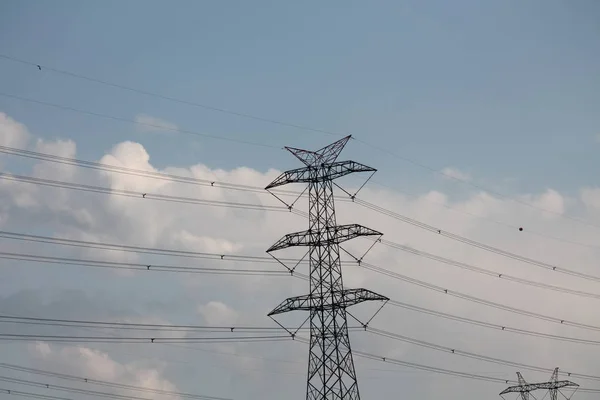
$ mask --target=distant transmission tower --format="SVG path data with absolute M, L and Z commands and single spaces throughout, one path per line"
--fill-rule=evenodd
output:
M 294 156 L 304 163 L 304 167 L 284 172 L 266 187 L 266 191 L 290 183 L 308 183 L 309 211 L 309 228 L 305 231 L 288 234 L 268 249 L 268 253 L 291 247 L 308 246 L 309 264 L 309 294 L 286 299 L 268 315 L 272 316 L 290 311 L 301 310 L 309 312 L 310 336 L 306 400 L 358 400 L 360 397 L 348 333 L 347 314 L 346 308 L 365 301 L 379 301 L 388 302 L 388 298 L 365 289 L 344 289 L 343 285 L 340 255 L 340 243 L 361 236 L 374 236 L 381 237 L 381 233 L 357 224 L 336 225 L 333 188 L 335 179 L 356 172 L 375 172 L 375 169 L 353 161 L 335 161 L 350 138 L 350 135 L 317 151 L 310 151 L 286 147 Z M 297 333 L 288 331 L 293 336 Z M 288 206 L 291 210 L 294 203 Z M 295 270 L 288 267 L 291 273 Z
M 547 390 L 550 395 L 550 400 L 558 400 L 558 393 L 560 393 L 568 400 L 573 396 L 579 385 L 567 380 L 558 381 L 558 373 L 559 367 L 555 368 L 551 377 L 550 381 L 539 383 L 527 383 L 519 372 L 517 372 L 518 380 L 518 385 L 509 387 L 500 393 L 501 398 L 510 393 L 519 393 L 522 400 L 528 400 L 530 395 L 533 396 L 532 392 L 539 390 Z M 574 388 L 574 392 L 568 397 L 559 390 L 565 388 Z

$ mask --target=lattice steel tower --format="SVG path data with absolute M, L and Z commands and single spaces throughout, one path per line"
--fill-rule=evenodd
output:
M 365 289 L 344 289 L 343 285 L 340 255 L 340 243 L 360 236 L 382 236 L 380 232 L 355 224 L 347 225 L 336 225 L 333 188 L 335 179 L 356 172 L 375 172 L 375 169 L 353 161 L 335 161 L 350 138 L 350 135 L 317 151 L 310 151 L 286 147 L 294 156 L 304 163 L 304 167 L 284 172 L 267 186 L 266 190 L 290 183 L 308 183 L 309 209 L 309 228 L 305 231 L 288 234 L 268 249 L 268 253 L 294 246 L 307 246 L 309 259 L 309 294 L 288 298 L 272 311 L 269 316 L 297 310 L 309 311 L 310 335 L 306 400 L 358 400 L 360 397 L 348 333 L 347 307 L 366 301 L 374 300 L 385 301 L 390 299 Z

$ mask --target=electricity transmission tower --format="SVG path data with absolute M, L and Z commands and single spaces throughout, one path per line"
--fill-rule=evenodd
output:
M 548 390 L 551 400 L 557 400 L 559 392 L 567 399 L 571 398 L 579 386 L 580 385 L 567 380 L 558 381 L 558 373 L 559 367 L 555 368 L 551 377 L 550 381 L 546 382 L 529 384 L 524 379 L 521 374 L 517 371 L 518 381 L 518 385 L 509 387 L 499 394 L 504 398 L 504 395 L 511 393 L 519 393 L 522 400 L 528 400 L 530 395 L 533 396 L 532 392 L 542 389 Z M 575 388 L 575 390 L 568 398 L 559 390 L 563 388 Z
M 348 332 L 347 307 L 366 301 L 379 301 L 388 302 L 388 298 L 365 289 L 344 289 L 343 285 L 340 255 L 340 243 L 361 236 L 374 236 L 381 237 L 381 233 L 357 224 L 336 225 L 333 189 L 335 179 L 356 172 L 375 172 L 375 169 L 353 161 L 335 161 L 350 138 L 350 135 L 317 151 L 310 151 L 287 147 L 285 148 L 303 163 L 304 167 L 284 172 L 266 187 L 266 191 L 290 183 L 308 183 L 309 211 L 309 228 L 305 231 L 287 234 L 267 250 L 268 253 L 291 247 L 308 246 L 309 266 L 309 294 L 288 298 L 270 312 L 269 316 L 298 310 L 309 311 L 310 331 L 307 387 L 306 400 L 360 400 L 359 392 Z M 296 332 L 287 331 L 294 337 Z

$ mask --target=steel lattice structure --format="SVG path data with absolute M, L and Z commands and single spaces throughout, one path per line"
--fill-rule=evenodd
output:
M 553 372 L 550 381 L 539 383 L 527 383 L 521 374 L 517 371 L 518 381 L 518 385 L 509 387 L 500 393 L 502 397 L 507 394 L 512 393 L 519 393 L 522 400 L 529 400 L 530 395 L 534 396 L 531 392 L 538 390 L 548 390 L 551 400 L 558 400 L 558 394 L 562 388 L 572 388 L 577 389 L 580 385 L 567 380 L 558 380 L 558 373 L 559 369 L 557 366 Z M 566 399 L 570 399 L 574 393 L 569 397 L 563 395 Z
M 347 307 L 367 301 L 377 300 L 385 302 L 390 299 L 366 289 L 344 289 L 343 285 L 340 255 L 340 243 L 361 236 L 382 236 L 380 232 L 355 224 L 337 226 L 333 192 L 333 180 L 352 173 L 361 172 L 375 173 L 375 169 L 353 161 L 335 161 L 350 138 L 350 135 L 317 151 L 310 151 L 286 147 L 294 156 L 304 163 L 304 167 L 284 172 L 267 186 L 266 190 L 290 183 L 308 183 L 309 209 L 309 228 L 305 231 L 288 234 L 268 249 L 268 253 L 291 247 L 308 246 L 310 275 L 308 294 L 287 299 L 274 309 L 269 316 L 297 310 L 309 311 L 310 335 L 306 400 L 360 400 L 359 392 L 348 332 Z

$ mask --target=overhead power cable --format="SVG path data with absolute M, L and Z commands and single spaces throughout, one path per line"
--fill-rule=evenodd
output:
M 405 189 L 400 189 L 372 179 L 370 182 L 376 185 L 384 187 L 392 190 L 409 198 L 420 201 L 422 200 L 440 207 L 442 207 L 451 211 L 492 223 L 509 229 L 514 232 L 523 228 L 523 226 L 512 223 L 505 222 L 488 216 L 467 211 L 467 210 L 457 206 L 454 206 L 443 201 L 437 201 L 429 197 L 423 197 L 422 193 L 409 192 Z M 576 246 L 594 249 L 600 249 L 600 246 L 592 244 L 553 235 L 527 227 L 526 229 L 520 232 L 520 234 L 527 234 L 537 236 L 541 238 Z M 346 198 L 346 200 L 352 200 L 347 198 Z
M 425 371 L 434 372 L 440 374 L 489 382 L 501 384 L 508 384 L 517 383 L 516 381 L 512 380 L 465 372 L 442 368 L 416 363 L 406 361 L 395 358 L 378 355 L 369 352 L 353 350 L 353 354 L 363 358 L 385 363 L 392 364 Z M 600 393 L 600 389 L 590 388 L 580 388 L 578 391 L 592 393 Z M 296 337 L 296 341 L 306 344 L 310 344 L 308 340 L 302 337 Z
M 363 262 L 360 266 L 389 277 L 396 279 L 437 292 L 489 307 L 545 321 L 563 325 L 575 327 L 587 330 L 600 331 L 600 326 L 581 323 L 542 314 L 494 302 L 460 292 L 452 290 L 394 272 L 368 263 Z M 390 300 L 389 304 L 397 305 L 402 303 L 392 300 Z
M 27 102 L 46 106 L 63 110 L 116 121 L 129 123 L 146 126 L 157 129 L 177 132 L 187 134 L 224 141 L 241 143 L 247 145 L 269 148 L 275 149 L 279 149 L 279 147 L 262 143 L 254 142 L 223 136 L 218 136 L 171 126 L 167 126 L 143 122 L 128 118 L 121 117 L 95 112 L 80 109 L 73 107 L 29 98 L 8 93 L 0 92 L 0 95 L 5 97 Z
M 132 176 L 136 176 L 166 181 L 197 185 L 208 187 L 215 187 L 232 190 L 240 190 L 246 192 L 254 192 L 264 194 L 268 194 L 265 189 L 257 186 L 231 183 L 221 181 L 204 179 L 144 170 L 84 160 L 44 153 L 23 149 L 6 146 L 0 146 L 0 153 L 66 165 L 74 166 L 110 172 Z M 280 195 L 291 195 L 296 196 L 300 194 L 299 192 L 277 189 L 271 191 Z
M 274 331 L 281 331 L 281 327 L 249 326 L 228 326 L 224 325 L 218 326 L 194 325 L 162 324 L 136 323 L 124 322 L 59 319 L 4 315 L 0 315 L 0 323 L 5 322 L 18 323 L 22 322 L 33 323 L 45 326 L 47 325 L 56 326 L 52 324 L 60 324 L 65 327 L 76 327 L 116 329 L 149 330 L 174 332 L 185 331 L 185 332 L 192 331 L 237 332 Z M 360 327 L 349 327 L 349 329 L 363 329 Z M 303 327 L 298 330 L 310 329 L 307 327 Z M 289 328 L 290 330 L 299 328 Z
M 228 202 L 139 192 L 135 191 L 114 189 L 104 187 L 88 185 L 31 177 L 0 173 L 0 179 L 4 179 L 48 186 L 130 197 L 193 204 L 246 209 L 268 211 L 290 212 L 306 218 L 308 213 L 294 209 L 290 210 L 286 207 L 244 203 Z M 445 237 L 512 259 L 545 269 L 580 278 L 600 282 L 600 277 L 560 267 L 513 253 L 469 239 L 465 237 L 441 230 L 427 224 L 381 208 L 371 203 L 356 198 L 356 203 L 370 209 L 377 209 L 389 216 L 402 221 Z M 430 258 L 434 258 L 439 261 L 489 275 L 495 275 L 502 278 L 525 284 L 582 296 L 598 298 L 598 294 L 584 292 L 552 285 L 548 285 L 493 272 L 423 252 L 419 254 L 416 250 L 381 238 L 380 243 L 388 246 Z
M 3 173 L 0 172 L 0 179 L 53 187 L 90 192 L 128 197 L 151 200 L 156 200 L 179 203 L 224 207 L 231 208 L 266 211 L 290 212 L 302 216 L 306 216 L 306 213 L 295 209 L 289 210 L 287 207 L 279 206 L 221 201 L 177 196 L 172 196 L 160 194 L 147 193 L 129 190 L 116 189 L 98 186 L 89 185 L 25 176 Z
M 151 400 L 151 399 L 130 395 L 124 395 L 113 393 L 96 391 L 92 390 L 76 388 L 60 385 L 51 384 L 28 380 L 4 376 L 0 376 L 0 381 L 25 386 L 54 390 L 71 393 L 75 393 L 83 395 L 87 395 L 96 397 L 109 398 L 119 400 Z
M 238 269 L 194 267 L 141 263 L 121 262 L 46 256 L 20 253 L 0 252 L 0 259 L 5 259 L 64 265 L 70 265 L 97 268 L 106 268 L 161 272 L 238 275 L 289 276 L 289 272 L 275 270 L 253 269 Z M 278 261 L 268 257 L 221 254 L 215 253 L 204 253 L 196 256 L 203 258 L 215 260 L 243 262 L 278 263 Z M 551 288 L 560 292 L 576 294 L 586 297 L 596 297 L 596 295 L 585 292 L 573 291 L 569 289 L 532 282 L 531 285 L 540 287 Z M 393 272 L 388 270 L 367 264 L 367 268 L 379 273 L 387 274 Z M 293 272 L 297 277 L 306 280 L 307 276 L 301 273 Z M 435 255 L 430 258 L 440 261 Z M 300 262 L 300 260 L 290 260 L 294 262 Z M 516 280 L 521 278 L 513 278 Z
M 565 336 L 550 335 L 545 333 L 514 328 L 502 325 L 489 323 L 442 313 L 422 308 L 397 301 L 391 300 L 390 304 L 429 314 L 488 328 L 516 333 L 518 334 L 537 337 L 542 337 L 555 340 L 584 344 L 589 344 L 596 345 L 600 343 L 595 341 Z M 560 320 L 556 318 L 544 316 L 540 314 L 531 313 L 523 310 L 515 309 L 502 305 L 485 301 L 483 304 L 505 310 L 547 321 L 574 326 L 581 328 L 599 331 L 599 327 L 575 323 L 570 321 Z M 473 297 L 464 297 L 459 294 L 458 295 L 451 291 L 449 294 L 472 301 Z M 480 299 L 475 298 L 477 303 L 481 303 Z M 367 264 L 366 267 L 371 269 L 370 265 Z M 306 280 L 306 276 L 300 277 Z
M 75 247 L 111 250 L 144 254 L 163 255 L 169 256 L 202 259 L 216 259 L 251 262 L 255 261 L 258 262 L 277 263 L 272 257 L 218 253 L 214 253 L 162 248 L 126 245 L 102 242 L 96 242 L 37 235 L 26 234 L 8 231 L 0 231 L 0 238 L 52 244 Z M 279 258 L 284 262 L 297 262 L 297 259 L 283 258 Z
M 389 338 L 427 348 L 468 358 L 484 361 L 495 364 L 525 369 L 538 372 L 553 372 L 553 369 L 546 368 L 502 359 L 483 355 L 433 343 L 384 330 L 370 327 L 367 327 L 366 330 L 378 336 Z M 600 380 L 600 376 L 571 372 L 561 369 L 560 374 L 570 377 L 593 380 Z
M 207 253 L 168 249 L 123 245 L 59 238 L 37 235 L 32 235 L 6 231 L 0 231 L 0 238 L 11 239 L 76 247 L 123 251 L 146 254 L 164 255 L 180 257 L 199 258 L 215 257 L 227 259 L 233 259 L 237 257 L 254 259 L 261 262 L 263 258 L 259 256 L 225 255 L 220 255 L 213 253 Z M 600 327 L 550 316 L 521 309 L 494 302 L 449 289 L 403 275 L 393 271 L 362 261 L 360 266 L 377 273 L 434 291 L 442 293 L 468 301 L 489 307 L 541 320 L 588 330 L 600 331 Z M 286 259 L 282 258 L 281 261 L 288 262 L 298 262 L 298 259 Z M 295 271 L 294 276 L 299 275 Z M 268 260 L 268 257 L 263 257 Z
M 91 77 L 81 74 L 21 59 L 0 53 L 0 58 L 27 65 L 37 69 L 47 71 L 120 89 L 173 102 L 201 108 L 212 111 L 297 129 L 341 137 L 349 136 L 347 132 L 336 132 L 288 122 L 271 118 L 267 118 L 241 112 L 229 110 L 219 107 L 181 99 L 150 91 L 144 90 Z M 371 148 L 435 174 L 441 175 L 454 181 L 463 183 L 479 190 L 483 190 L 521 205 L 546 213 L 550 213 L 575 222 L 600 229 L 599 226 L 584 220 L 538 206 L 529 202 L 509 196 L 488 188 L 466 179 L 462 178 L 396 153 L 385 147 L 375 145 L 352 135 L 355 140 Z M 62 106 L 8 94 L 0 93 L 2 95 L 22 100 L 95 116 L 133 123 L 137 122 L 123 118 L 109 116 L 102 114 L 78 110 L 72 107 Z M 181 130 L 172 127 L 168 129 L 215 139 L 233 141 L 251 145 L 276 148 L 265 144 L 239 140 L 232 138 L 226 138 L 197 132 Z M 163 125 L 146 124 L 152 127 L 166 129 Z
M 5 363 L 0 363 L 0 368 L 40 375 L 70 381 L 88 384 L 121 389 L 145 393 L 157 394 L 174 397 L 199 400 L 232 400 L 226 398 L 197 394 L 187 393 L 157 389 L 100 380 L 88 377 L 83 377 L 38 369 L 25 367 L 17 365 Z
M 415 306 L 398 301 L 390 300 L 389 304 L 398 307 L 456 321 L 487 328 L 494 329 L 500 331 L 509 332 L 527 336 L 544 338 L 563 342 L 567 342 L 587 345 L 600 346 L 600 340 L 594 340 L 561 335 L 550 334 L 537 331 L 516 328 L 505 325 L 496 324 L 474 319 L 457 316 L 450 314 Z
M 201 337 L 137 337 L 93 336 L 83 336 L 27 334 L 8 334 L 2 333 L 0 336 L 0 341 L 38 341 L 68 343 L 113 343 L 122 344 L 145 343 L 227 343 L 270 342 L 290 340 L 290 335 L 245 336 Z
M 255 204 L 230 202 L 146 193 L 128 190 L 123 190 L 31 177 L 0 173 L 0 179 L 4 179 L 48 186 L 106 194 L 111 194 L 129 197 L 193 204 L 256 210 L 267 211 L 290 212 L 303 217 L 308 217 L 306 212 L 279 206 L 274 206 Z M 560 267 L 513 253 L 469 239 L 465 237 L 441 230 L 435 227 L 380 207 L 359 199 L 355 199 L 356 203 L 365 207 L 379 212 L 412 225 L 465 244 L 534 266 L 587 280 L 600 281 L 600 276 L 588 274 L 573 270 Z M 506 275 L 498 274 L 441 257 L 422 252 L 418 254 L 412 249 L 413 254 L 421 255 L 430 258 L 436 257 L 437 261 L 446 260 L 442 262 L 486 274 L 491 275 L 521 283 L 582 296 L 598 298 L 598 295 L 552 285 L 548 285 Z M 409 252 L 407 247 L 381 238 L 380 242 L 385 245 Z
M 235 190 L 263 194 L 267 194 L 264 188 L 257 186 L 230 183 L 226 182 L 184 176 L 143 170 L 71 158 L 6 146 L 0 146 L 0 153 L 23 157 L 56 163 L 100 170 L 133 176 L 144 177 L 174 182 L 214 187 L 230 190 Z M 588 248 L 600 249 L 600 246 L 570 240 L 527 229 L 527 232 L 543 238 Z M 504 223 L 479 215 L 467 212 L 450 206 L 446 204 L 436 203 L 444 207 L 470 216 L 487 220 L 512 228 L 517 228 L 516 226 Z M 271 192 L 279 196 L 305 197 L 309 194 L 299 192 L 280 189 L 272 189 Z M 352 202 L 354 200 L 346 196 L 334 196 L 337 201 Z
M 600 282 L 600 276 L 588 274 L 565 268 L 523 256 L 492 246 L 446 231 L 430 225 L 376 205 L 359 199 L 355 199 L 356 203 L 364 207 L 419 228 L 430 232 L 468 245 L 477 248 L 508 258 L 541 268 L 584 279 Z M 382 243 L 394 243 L 382 240 Z
M 149 330 L 178 332 L 182 331 L 239 332 L 273 331 L 281 329 L 277 327 L 237 326 L 216 326 L 153 324 L 100 321 L 76 320 L 59 319 L 13 316 L 0 315 L 0 322 L 32 323 L 47 326 L 80 327 L 88 327 L 116 329 Z M 445 352 L 498 364 L 522 368 L 540 372 L 552 372 L 552 369 L 525 364 L 477 354 L 412 338 L 385 330 L 366 326 L 366 331 L 380 336 L 394 339 Z M 562 374 L 569 376 L 600 381 L 600 376 L 570 372 L 563 369 Z M 350 330 L 362 330 L 362 327 L 349 327 Z M 309 328 L 301 328 L 297 330 L 305 330 Z M 295 328 L 286 328 L 290 330 Z
M 6 389 L 0 388 L 0 394 L 14 396 L 22 397 L 31 399 L 44 400 L 72 400 L 72 399 L 64 397 L 55 396 L 36 393 L 24 392 L 10 389 Z
M 162 99 L 178 103 L 236 116 L 293 128 L 321 133 L 337 136 L 346 136 L 343 134 L 337 133 L 282 121 L 229 110 L 195 102 L 183 100 L 157 93 L 135 88 L 98 79 L 71 72 L 50 67 L 45 65 L 29 62 L 5 55 L 0 54 L 0 58 L 8 60 L 14 61 L 36 67 L 42 67 L 46 70 L 72 77 L 109 86 L 116 88 Z
M 355 351 L 353 353 L 360 357 L 390 364 L 426 371 L 433 372 L 440 374 L 452 376 L 489 382 L 501 384 L 515 384 L 519 382 L 513 380 L 487 376 L 483 375 L 442 368 L 401 360 L 400 359 L 381 356 L 375 354 L 362 351 Z M 590 388 L 583 388 L 579 387 L 578 392 L 595 393 L 600 393 L 600 389 Z
M 429 253 L 408 246 L 382 239 L 380 241 L 383 245 L 415 255 L 426 258 L 463 269 L 492 277 L 526 285 L 555 291 L 589 298 L 600 299 L 600 294 L 562 287 L 563 286 L 552 285 L 517 277 L 475 266 Z
M 192 204 L 209 205 L 257 210 L 261 210 L 285 212 L 291 212 L 297 215 L 307 217 L 307 213 L 305 212 L 280 206 L 269 206 L 254 204 L 227 202 L 140 192 L 127 190 L 122 190 L 30 177 L 0 173 L 0 179 L 5 179 L 48 186 L 130 197 Z M 445 237 L 480 249 L 534 266 L 584 279 L 600 282 L 600 277 L 561 267 L 548 263 L 523 256 L 452 233 L 376 205 L 358 198 L 353 198 L 354 202 L 368 209 L 428 231 Z M 147 177 L 171 179 L 182 182 L 214 186 L 217 182 L 213 182 L 170 175 L 148 172 Z M 247 185 L 239 185 L 227 183 L 218 183 L 222 188 L 264 193 L 264 189 Z M 118 167 L 114 172 L 144 174 L 143 170 L 134 170 Z M 89 163 L 105 167 L 110 171 L 111 165 L 64 158 L 70 162 Z M 30 152 L 39 157 L 48 157 L 51 161 L 54 156 L 41 153 Z M 397 244 L 382 239 L 381 243 L 393 246 Z M 302 193 L 284 192 L 283 195 L 303 195 Z M 516 281 L 520 279 L 512 276 L 511 280 Z M 1 153 L 4 146 L 0 146 Z M 507 275 L 503 279 L 510 279 Z M 351 200 L 343 197 L 347 201 Z M 596 248 L 598 246 L 588 246 Z
M 257 269 L 227 268 L 195 267 L 188 266 L 166 265 L 150 263 L 143 263 L 121 262 L 48 256 L 29 254 L 6 252 L 0 252 L 0 259 L 32 262 L 50 264 L 67 265 L 94 268 L 105 268 L 121 270 L 128 270 L 158 272 L 206 274 L 217 275 L 261 276 L 274 276 L 285 277 L 290 276 L 290 272 L 279 270 Z M 255 263 L 259 261 L 253 259 L 233 258 L 220 258 L 216 254 L 215 257 L 207 256 L 203 258 L 211 260 L 245 262 Z M 305 277 L 306 275 L 299 273 L 294 273 L 300 277 Z M 265 261 L 268 263 L 275 263 L 275 260 Z

